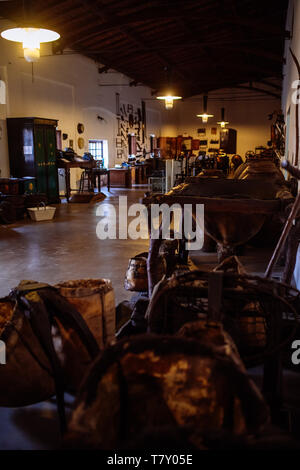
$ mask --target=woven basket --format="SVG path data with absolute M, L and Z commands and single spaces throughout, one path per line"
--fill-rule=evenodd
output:
M 41 203 L 40 206 L 36 207 L 29 208 L 27 209 L 31 219 L 34 221 L 39 221 L 52 220 L 54 216 L 56 209 L 55 207 L 47 206 L 43 203 Z

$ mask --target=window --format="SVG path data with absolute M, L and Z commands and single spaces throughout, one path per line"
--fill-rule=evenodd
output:
M 93 156 L 95 160 L 102 160 L 105 168 L 108 168 L 108 141 L 103 139 L 92 139 L 94 140 L 89 140 L 89 151 Z
M 6 104 L 6 85 L 4 81 L 2 80 L 0 80 L 0 104 Z
M 103 141 L 101 140 L 89 140 L 89 151 L 93 156 L 95 159 L 96 160 L 103 160 Z

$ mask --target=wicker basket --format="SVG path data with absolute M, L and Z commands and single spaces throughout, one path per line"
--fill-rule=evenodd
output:
M 46 206 L 42 201 L 39 206 L 30 208 L 27 209 L 31 219 L 38 222 L 39 221 L 52 220 L 54 216 L 56 209 L 57 208 L 50 206 Z

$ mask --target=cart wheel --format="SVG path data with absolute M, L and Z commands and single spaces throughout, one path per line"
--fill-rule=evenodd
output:
M 0 220 L 5 224 L 10 224 L 16 222 L 17 217 L 16 216 L 16 210 L 14 205 L 6 201 L 2 201 L 1 203 L 0 201 Z

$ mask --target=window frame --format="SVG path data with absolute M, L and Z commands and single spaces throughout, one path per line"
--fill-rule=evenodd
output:
M 102 160 L 103 162 L 104 160 L 104 144 L 103 139 L 89 139 L 88 143 L 89 149 L 89 153 L 91 153 L 96 161 Z M 99 143 L 100 145 L 100 149 L 96 147 Z M 94 148 L 91 148 L 91 144 L 94 145 Z M 97 151 L 100 150 L 100 152 Z

